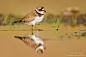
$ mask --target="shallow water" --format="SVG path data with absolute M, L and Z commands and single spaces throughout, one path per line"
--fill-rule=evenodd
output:
M 46 49 L 44 53 L 42 54 L 36 53 L 36 51 L 32 48 L 28 46 L 22 41 L 14 37 L 15 36 L 20 36 L 22 37 L 27 35 L 31 35 L 32 33 L 30 29 L 31 28 L 27 29 L 29 27 L 24 28 L 23 26 L 22 29 L 20 29 L 21 27 L 16 28 L 13 32 L 13 30 L 8 30 L 8 28 L 7 29 L 3 28 L 5 29 L 0 29 L 0 57 L 31 57 L 35 56 L 36 57 L 41 57 L 39 56 L 44 57 L 53 57 L 51 56 L 58 57 L 67 57 L 68 55 L 72 55 L 71 53 L 73 53 L 76 55 L 80 55 L 82 54 L 78 54 L 79 53 L 83 53 L 83 55 L 85 55 L 86 57 L 86 48 L 85 50 L 86 46 L 86 36 L 81 36 L 79 39 L 79 34 L 81 34 L 85 32 L 86 32 L 85 29 L 86 28 L 82 26 L 78 27 L 75 29 L 72 28 L 70 29 L 65 28 L 64 26 L 64 29 L 62 25 L 60 29 L 59 27 L 59 31 L 56 31 L 54 27 L 54 29 L 50 26 L 45 26 L 47 27 L 43 28 L 44 24 L 43 26 L 37 26 L 43 29 L 43 31 L 34 30 L 33 33 L 34 34 L 43 39 L 44 43 L 44 46 L 46 46 Z M 3 30 L 7 30 L 8 31 L 5 31 Z M 77 53 L 77 54 L 75 54 L 76 53 Z

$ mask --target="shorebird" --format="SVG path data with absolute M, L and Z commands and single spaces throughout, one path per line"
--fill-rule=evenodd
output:
M 44 48 L 44 41 L 42 40 L 43 39 L 35 35 L 28 35 L 23 37 L 17 36 L 13 36 L 16 38 L 20 39 L 21 40 L 27 45 L 33 48 L 34 48 L 37 53 L 44 53 L 44 52 L 46 48 L 45 46 Z
M 29 25 L 32 25 L 32 30 L 34 25 L 36 29 L 41 30 L 35 26 L 37 24 L 42 21 L 44 17 L 44 13 L 46 12 L 43 6 L 37 6 L 39 7 L 35 7 L 37 8 L 31 12 L 25 16 L 25 17 L 20 20 L 13 22 L 16 23 L 21 23 L 22 22 Z

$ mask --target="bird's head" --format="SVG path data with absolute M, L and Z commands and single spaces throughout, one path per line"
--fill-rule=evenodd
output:
M 43 6 L 37 6 L 39 7 L 35 7 L 37 8 L 35 9 L 37 13 L 41 14 L 45 14 L 43 13 L 46 12 Z

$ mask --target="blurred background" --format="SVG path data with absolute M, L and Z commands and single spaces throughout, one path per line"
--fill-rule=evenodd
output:
M 26 14 L 30 12 L 36 8 L 38 6 L 44 6 L 47 12 L 48 13 L 59 14 L 68 7 L 79 7 L 80 9 L 80 13 L 85 13 L 86 11 L 86 6 L 85 8 L 86 2 L 86 0 L 41 0 L 43 1 L 39 0 L 0 0 L 0 13 L 2 13 L 7 14 L 5 13 L 10 14 L 8 13 L 17 14 Z
M 7 19 L 9 20 L 5 20 L 7 21 L 3 23 L 8 24 L 9 24 L 11 19 L 13 19 L 13 21 L 23 18 L 25 15 L 34 10 L 36 10 L 34 9 L 38 6 L 44 6 L 46 11 L 48 12 L 45 14 L 44 22 L 48 22 L 46 23 L 50 22 L 48 23 L 56 22 L 59 17 L 62 17 L 60 19 L 62 20 L 59 22 L 68 23 L 68 24 L 72 23 L 73 25 L 76 24 L 78 25 L 80 23 L 84 24 L 86 27 L 86 9 L 85 4 L 86 6 L 86 0 L 46 0 L 48 1 L 44 0 L 43 1 L 39 0 L 1 0 L 0 3 L 0 24 L 2 24 L 6 16 L 9 14 L 8 18 Z

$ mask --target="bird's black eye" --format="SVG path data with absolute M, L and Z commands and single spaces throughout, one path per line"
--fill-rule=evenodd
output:
M 44 8 L 43 6 L 40 10 L 39 8 L 39 11 L 44 11 L 41 9 L 45 9 Z
M 40 8 L 43 9 L 45 7 Z

